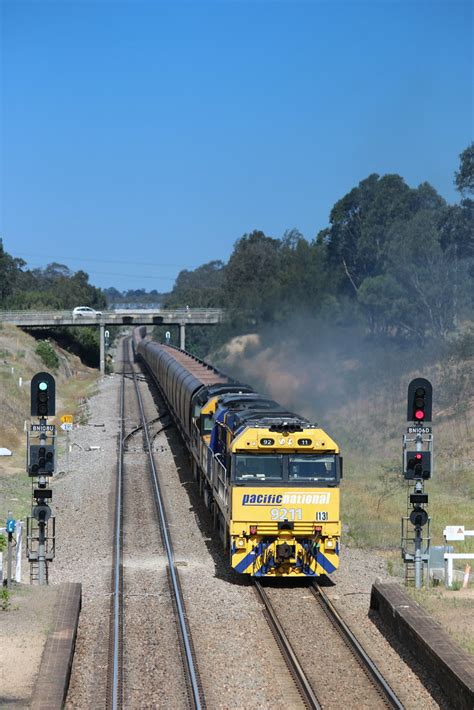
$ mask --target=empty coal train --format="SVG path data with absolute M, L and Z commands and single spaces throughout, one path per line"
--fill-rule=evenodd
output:
M 303 417 L 287 411 L 281 406 L 184 351 L 145 339 L 145 329 L 137 328 L 132 335 L 136 359 L 143 361 L 156 382 L 190 453 L 193 474 L 207 507 L 211 512 L 231 565 L 236 571 L 258 577 L 317 576 L 331 573 L 338 567 L 341 528 L 339 486 L 342 475 L 342 461 L 338 445 L 327 433 Z

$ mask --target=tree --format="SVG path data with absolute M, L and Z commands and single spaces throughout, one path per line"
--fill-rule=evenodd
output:
M 281 244 L 279 240 L 267 236 L 261 231 L 256 230 L 251 233 L 243 235 L 236 243 L 225 272 L 225 280 L 224 303 L 233 313 L 239 321 L 245 322 L 248 317 L 252 318 L 255 323 L 272 322 L 280 301 L 281 288 L 280 283 L 281 270 L 280 251 Z
M 327 246 L 328 265 L 334 272 L 334 282 L 336 290 L 341 294 L 347 294 L 356 297 L 360 286 L 365 278 L 375 276 L 384 272 L 386 261 L 386 243 L 388 231 L 391 225 L 400 218 L 409 217 L 414 210 L 411 190 L 399 175 L 386 175 L 382 177 L 373 173 L 335 204 L 330 214 L 331 227 L 321 237 Z
M 222 288 L 223 289 L 225 267 L 223 262 L 219 260 L 214 260 L 203 265 L 192 271 L 184 270 L 179 273 L 172 292 L 165 297 L 164 302 L 164 308 L 183 307 L 187 305 L 194 308 L 200 308 L 221 307 L 223 298 Z
M 402 295 L 392 324 L 399 329 L 420 338 L 427 332 L 438 338 L 445 338 L 454 327 L 457 293 L 455 273 L 458 264 L 444 252 L 441 245 L 438 212 L 431 210 L 420 210 L 410 220 L 397 223 L 391 230 L 389 274 L 398 282 Z
M 14 258 L 4 250 L 3 241 L 0 237 L 0 306 L 5 307 L 7 297 L 13 293 L 17 284 L 22 268 L 27 264 L 23 259 Z
M 463 197 L 467 197 L 470 195 L 474 195 L 474 141 L 460 154 L 460 166 L 459 171 L 455 173 L 455 184 L 457 189 Z

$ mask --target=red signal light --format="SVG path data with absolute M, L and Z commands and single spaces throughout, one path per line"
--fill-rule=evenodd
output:
M 417 453 L 415 456 L 415 457 L 417 460 L 421 460 L 422 459 L 422 455 L 421 453 Z
M 418 410 L 415 411 L 415 419 L 418 420 L 423 420 L 425 416 L 425 414 L 423 410 L 418 409 Z

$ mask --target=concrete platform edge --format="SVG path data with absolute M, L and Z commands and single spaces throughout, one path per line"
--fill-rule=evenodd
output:
M 438 623 L 433 620 L 422 607 L 418 604 L 397 584 L 383 584 L 376 581 L 372 587 L 370 607 L 372 611 L 377 611 L 383 623 L 395 634 L 397 638 L 420 662 L 440 687 L 451 705 L 458 710 L 471 710 L 474 706 L 474 661 L 447 634 Z
M 59 585 L 53 628 L 47 638 L 43 652 L 37 679 L 30 706 L 32 710 L 59 710 L 64 707 L 68 689 L 73 659 L 82 600 L 82 588 L 80 583 L 64 583 Z

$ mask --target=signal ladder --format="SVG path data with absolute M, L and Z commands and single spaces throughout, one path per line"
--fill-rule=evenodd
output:
M 26 552 L 27 557 L 30 564 L 30 584 L 39 584 L 39 546 L 40 542 L 39 523 L 35 518 L 28 516 L 27 521 Z M 52 516 L 45 526 L 44 538 L 45 578 L 44 582 L 48 585 L 48 578 L 49 562 L 53 561 L 55 554 L 55 518 Z
M 407 515 L 402 517 L 401 542 L 401 551 L 404 562 L 405 582 L 405 586 L 415 586 L 415 530 L 412 525 L 410 519 L 411 506 L 410 499 L 410 487 L 408 487 L 407 498 Z M 421 557 L 422 563 L 422 583 L 429 584 L 429 575 L 430 545 L 431 541 L 430 530 L 431 519 L 429 516 L 426 527 L 423 529 Z

